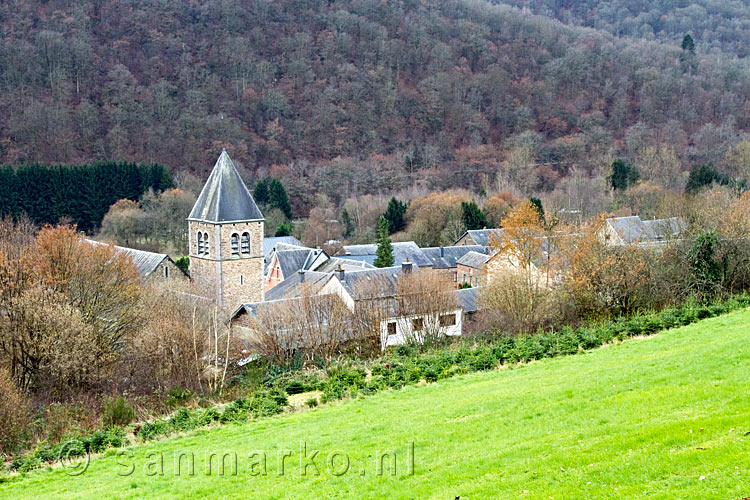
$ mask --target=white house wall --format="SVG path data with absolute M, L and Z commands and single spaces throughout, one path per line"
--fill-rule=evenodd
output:
M 455 314 L 455 325 L 443 327 L 439 327 L 439 336 L 459 336 L 462 334 L 463 318 L 462 309 L 455 309 L 457 310 L 440 314 L 416 315 L 397 317 L 393 317 L 385 319 L 380 322 L 381 347 L 384 351 L 386 347 L 405 344 L 410 341 L 414 341 L 421 344 L 424 340 L 424 331 L 433 331 L 438 326 L 433 323 L 439 321 L 439 317 L 448 314 Z M 412 328 L 412 320 L 422 318 L 425 324 L 424 328 L 419 332 L 414 332 Z M 388 335 L 388 324 L 396 322 L 396 334 Z

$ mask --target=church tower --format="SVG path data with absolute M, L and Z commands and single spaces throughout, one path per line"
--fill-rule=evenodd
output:
M 264 301 L 263 283 L 264 263 L 263 248 L 264 218 L 226 151 L 223 150 L 215 165 L 188 218 L 190 273 L 200 294 L 215 301 L 223 309 L 235 309 L 243 303 Z

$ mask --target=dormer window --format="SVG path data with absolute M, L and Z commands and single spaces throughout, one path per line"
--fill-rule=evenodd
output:
M 239 237 L 237 233 L 233 233 L 231 236 L 231 255 L 235 255 L 239 254 Z
M 244 232 L 242 235 L 241 240 L 241 252 L 245 254 L 249 254 L 250 252 L 250 236 L 248 232 Z

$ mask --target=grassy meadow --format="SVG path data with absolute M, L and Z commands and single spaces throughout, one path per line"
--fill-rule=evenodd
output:
M 85 471 L 57 467 L 33 472 L 0 484 L 0 499 L 177 498 L 229 498 L 320 499 L 327 498 L 448 499 L 531 498 L 535 499 L 688 498 L 740 499 L 750 495 L 750 313 L 747 309 L 646 338 L 634 339 L 581 354 L 536 362 L 510 369 L 459 376 L 432 384 L 416 386 L 250 423 L 207 429 L 91 459 Z M 216 457 L 207 472 L 206 456 L 227 454 L 223 474 Z M 190 474 L 190 453 L 194 458 L 194 472 Z M 236 452 L 237 474 L 231 467 Z M 305 445 L 308 460 L 300 459 Z M 174 461 L 182 454 L 178 472 Z

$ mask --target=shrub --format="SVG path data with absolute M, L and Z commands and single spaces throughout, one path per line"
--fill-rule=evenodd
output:
M 105 402 L 102 412 L 102 422 L 105 427 L 120 426 L 125 426 L 132 422 L 135 416 L 133 407 L 126 402 L 123 396 L 121 396 L 115 399 L 111 399 Z
M 314 407 L 318 406 L 318 399 L 314 397 L 310 398 L 305 401 L 305 405 L 310 408 L 314 408 Z
M 297 380 L 292 380 L 286 385 L 285 390 L 287 394 L 292 395 L 301 393 L 306 392 L 306 387 L 301 381 Z
M 185 389 L 179 386 L 170 389 L 166 401 L 166 405 L 170 408 L 174 408 L 183 405 L 191 399 L 194 395 L 192 391 Z
M 256 393 L 253 397 L 250 406 L 253 416 L 256 417 L 270 416 L 283 412 L 283 406 L 279 401 L 278 397 L 274 397 L 273 395 L 264 393 Z M 284 404 L 286 404 L 286 397 L 284 394 Z
M 22 448 L 28 441 L 30 437 L 29 426 L 31 419 L 29 401 L 17 386 L 5 369 L 0 368 L 0 401 L 0 423 L 0 454 L 10 455 Z

